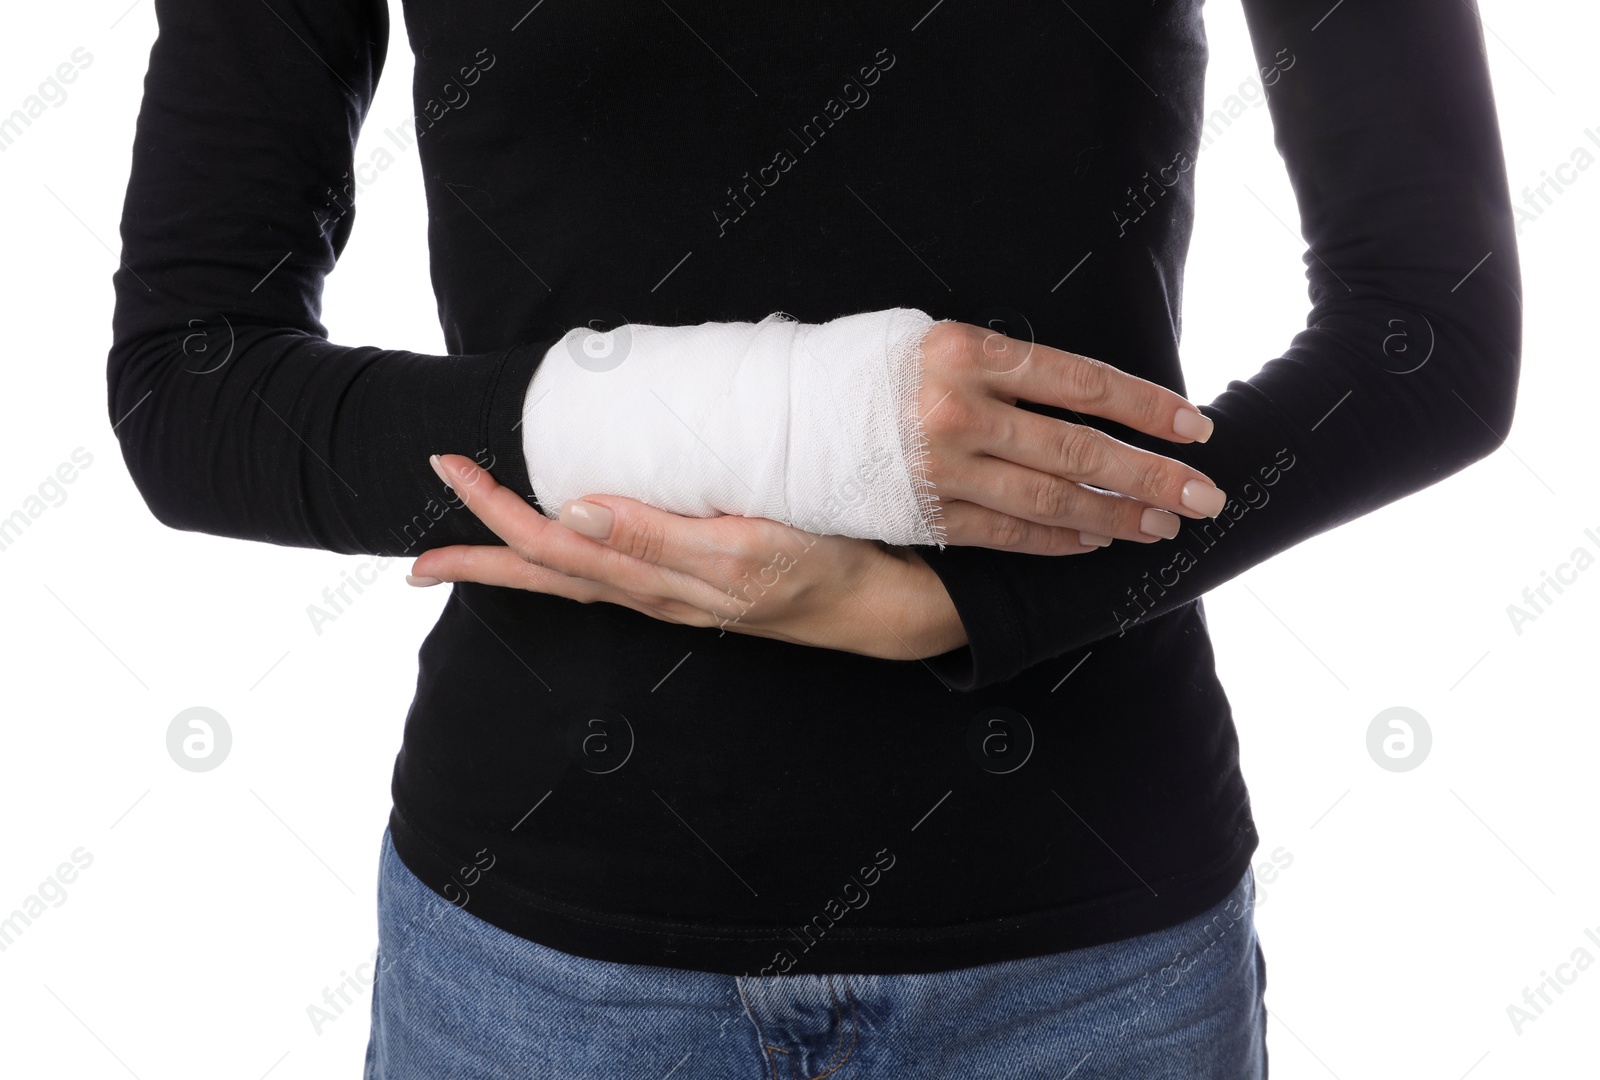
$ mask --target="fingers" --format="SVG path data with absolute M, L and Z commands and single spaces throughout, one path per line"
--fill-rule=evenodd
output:
M 1143 540 L 1175 534 L 1178 523 L 1170 517 L 1215 518 L 1228 500 L 1203 472 L 1167 457 L 1131 446 L 1085 423 L 1071 423 L 1015 406 L 1021 400 L 1063 407 L 1083 421 L 1083 413 L 1110 419 L 1132 429 L 1176 442 L 1206 441 L 1214 425 L 1179 394 L 1097 360 L 1036 343 L 1016 340 L 965 323 L 943 322 L 930 329 L 923 342 L 924 366 L 937 374 L 925 384 L 919 404 L 941 496 L 967 500 L 1007 516 L 1047 526 L 1085 528 L 1111 536 Z M 1148 504 L 1138 508 L 1084 492 L 1084 484 Z
M 951 545 L 983 547 L 1037 555 L 1071 555 L 1097 550 L 1108 538 L 1070 528 L 1055 527 L 1023 520 L 968 501 L 953 501 L 942 506 L 947 539 Z
M 940 486 L 941 497 L 974 503 L 999 514 L 1050 527 L 1081 530 L 1117 539 L 1151 542 L 1175 535 L 1179 522 L 1175 515 L 1138 499 L 1074 482 L 994 458 L 975 458 Z
M 589 495 L 563 505 L 560 523 L 594 539 L 621 555 L 647 562 L 702 583 L 736 582 L 765 568 L 781 555 L 791 559 L 818 542 L 818 536 L 773 520 L 727 515 L 709 518 L 687 518 L 623 496 Z
M 1163 439 L 1183 443 L 1208 441 L 1215 424 L 1182 396 L 1155 383 L 1130 374 L 1102 361 L 1038 343 L 1011 339 L 968 324 L 946 323 L 940 336 L 930 335 L 923 345 L 925 353 L 936 352 L 945 365 L 960 355 L 968 366 L 983 371 L 986 385 L 1009 402 L 1020 399 L 1098 416 Z
M 1153 382 L 1134 376 L 1102 361 L 1034 343 L 1027 363 L 1017 370 L 1017 397 L 1041 404 L 1054 405 L 1116 421 L 1128 427 L 1161 438 L 1183 443 L 1208 441 L 1215 424 L 1180 395 Z
M 439 477 L 475 515 L 510 547 L 526 557 L 534 543 L 543 539 L 552 530 L 549 521 L 515 492 L 499 484 L 490 473 L 465 456 L 452 454 L 435 455 L 429 457 L 429 463 Z M 552 538 L 553 543 L 560 544 L 563 537 L 557 535 Z M 547 561 L 543 559 L 530 559 L 536 562 Z
M 498 484 L 491 475 L 470 459 L 458 454 L 435 455 L 429 460 L 441 478 L 454 489 L 465 505 L 505 542 L 510 553 L 527 565 L 548 568 L 565 577 L 593 581 L 640 599 L 658 597 L 680 599 L 679 593 L 698 592 L 682 575 L 629 557 L 548 520 L 515 492 Z M 450 578 L 429 571 L 431 552 L 419 557 L 417 574 L 449 580 L 482 580 L 468 576 Z M 551 583 L 537 576 L 513 587 L 531 587 L 538 591 L 553 591 L 539 586 Z M 501 560 L 491 564 L 505 578 L 516 568 Z
M 787 567 L 823 538 L 776 521 L 731 515 L 708 518 L 687 518 L 623 496 L 589 495 L 563 505 L 561 524 L 579 531 L 623 555 L 655 565 L 675 580 L 675 595 L 715 617 L 719 625 L 743 620 L 757 596 L 773 583 L 767 578 Z
M 561 509 L 560 524 L 600 542 L 612 552 L 696 576 L 716 569 L 732 549 L 726 518 L 691 518 L 675 514 L 630 498 L 608 495 L 594 495 L 566 502 Z M 744 544 L 749 545 L 751 528 L 745 528 Z M 738 519 L 746 523 L 760 519 Z
M 977 500 L 992 508 L 1050 524 L 1076 524 L 1045 514 L 1066 502 L 1074 485 L 1088 484 L 1131 497 L 1154 507 L 1191 518 L 1216 517 L 1226 503 L 1226 497 L 1205 474 L 1179 461 L 1126 444 L 1095 428 L 1062 421 L 992 400 L 978 415 L 979 444 L 991 458 L 979 458 L 973 464 L 982 475 L 971 478 L 978 491 L 988 490 L 1001 479 L 1000 458 L 1024 468 L 1028 478 L 1008 474 L 1011 485 L 1023 499 L 1003 505 L 984 497 Z M 1125 507 L 1118 512 L 1137 517 L 1137 510 Z
M 418 557 L 413 566 L 413 575 L 445 582 L 467 581 L 552 594 L 587 603 L 599 600 L 615 601 L 612 595 L 615 591 L 594 581 L 572 577 L 546 567 L 529 563 L 508 548 L 484 545 L 455 545 L 431 550 Z
M 620 605 L 660 620 L 706 626 L 713 625 L 722 617 L 680 602 L 653 603 L 644 598 L 596 581 L 564 574 L 551 568 L 530 563 L 508 548 L 484 545 L 456 545 L 431 550 L 418 557 L 413 566 L 413 575 L 421 579 L 419 583 L 468 581 L 560 596 L 583 603 L 604 602 Z
M 597 582 L 646 605 L 681 611 L 681 621 L 696 621 L 689 608 L 718 619 L 738 618 L 743 607 L 717 583 L 738 576 L 727 571 L 742 550 L 726 541 L 731 522 L 743 523 L 739 542 L 745 547 L 770 547 L 772 531 L 795 532 L 771 522 L 740 518 L 699 519 L 683 517 L 619 496 L 594 496 L 566 504 L 560 524 L 547 520 L 514 492 L 502 486 L 470 459 L 459 455 L 436 455 L 436 469 L 468 506 L 523 562 L 544 566 L 566 577 Z M 415 573 L 450 579 L 421 568 Z M 608 510 L 613 520 L 603 521 Z

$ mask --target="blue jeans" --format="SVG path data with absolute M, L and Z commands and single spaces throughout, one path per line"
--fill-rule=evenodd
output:
M 423 885 L 401 862 L 386 831 L 380 868 L 379 947 L 366 1080 L 501 1078 L 644 1078 L 648 1080 L 913 1080 L 952 1077 L 1004 1080 L 1252 1080 L 1266 1076 L 1264 962 L 1251 915 L 1254 876 L 1248 871 L 1227 899 L 1206 913 L 1170 929 L 1089 948 L 927 974 L 801 974 L 749 977 L 597 961 L 566 954 L 502 931 L 445 901 Z

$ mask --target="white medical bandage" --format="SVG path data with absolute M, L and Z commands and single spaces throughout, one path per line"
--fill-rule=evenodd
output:
M 531 380 L 524 403 L 522 441 L 533 490 L 547 516 L 556 517 L 565 501 L 596 493 L 626 496 L 677 514 L 701 518 L 725 514 L 774 519 L 810 532 L 874 539 L 898 545 L 945 544 L 936 496 L 926 476 L 926 440 L 916 408 L 923 336 L 935 320 L 918 309 L 898 308 L 849 315 L 821 324 L 805 324 L 776 312 L 759 321 L 672 326 L 627 324 L 602 332 L 576 327 L 546 353 Z

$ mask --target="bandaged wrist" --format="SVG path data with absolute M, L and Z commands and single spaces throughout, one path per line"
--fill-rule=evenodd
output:
M 896 308 L 850 315 L 819 324 L 805 324 L 776 312 L 757 322 L 719 322 L 682 326 L 626 324 L 605 332 L 576 327 L 546 353 L 530 383 L 523 409 L 523 448 L 535 496 L 547 516 L 557 516 L 564 502 L 590 494 L 620 494 L 680 515 L 703 517 L 727 514 L 774 519 L 811 532 L 881 540 L 893 544 L 944 544 L 937 499 L 926 473 L 926 439 L 917 409 L 922 337 L 935 320 L 916 308 Z

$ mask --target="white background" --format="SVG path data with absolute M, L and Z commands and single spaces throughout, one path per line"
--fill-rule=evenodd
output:
M 106 414 L 105 379 L 118 218 L 154 17 L 150 3 L 9 4 L 0 48 L 0 110 L 9 112 L 80 45 L 95 57 L 68 95 L 0 156 L 6 253 L 0 272 L 10 384 L 1 404 L 0 517 L 15 509 L 80 446 L 94 461 L 0 559 L 7 716 L 0 751 L 0 916 L 20 905 L 79 847 L 94 861 L 0 956 L 0 1074 L 288 1079 L 357 1076 L 367 1034 L 366 998 L 317 1034 L 305 1010 L 375 949 L 374 881 L 389 775 L 415 678 L 415 651 L 446 595 L 407 587 L 401 559 L 319 636 L 305 609 L 366 559 L 175 532 L 154 521 L 127 476 Z M 1519 635 L 1505 610 L 1580 546 L 1600 555 L 1600 507 L 1591 451 L 1600 379 L 1594 357 L 1600 165 L 1588 170 L 1520 233 L 1527 327 L 1517 415 L 1506 448 L 1460 475 L 1279 556 L 1207 596 L 1212 632 L 1237 718 L 1263 851 L 1292 855 L 1257 910 L 1269 964 L 1270 1045 L 1274 1077 L 1599 1077 L 1600 965 L 1587 970 L 1518 1034 L 1506 1009 L 1581 946 L 1600 961 L 1600 880 L 1594 780 L 1600 752 L 1593 670 L 1600 623 L 1600 568 L 1587 570 Z M 1186 284 L 1184 359 L 1192 399 L 1205 402 L 1279 353 L 1303 323 L 1307 303 L 1295 209 L 1264 106 L 1254 106 L 1200 154 L 1197 222 Z M 1514 198 L 1600 134 L 1599 16 L 1591 3 L 1484 1 L 1483 13 Z M 326 292 L 326 320 L 334 341 L 443 352 L 427 275 L 421 178 L 413 150 L 362 194 L 355 236 Z M 168 757 L 164 732 L 177 712 L 195 704 L 219 710 L 234 732 L 231 757 L 214 773 L 183 772 Z M 1377 712 L 1401 704 L 1422 713 L 1434 734 L 1431 755 L 1410 772 L 1380 770 L 1366 751 L 1366 730 Z M 1208 105 L 1214 107 L 1255 73 L 1238 4 L 1212 0 Z M 409 115 L 410 57 L 396 7 L 390 59 L 357 161 L 383 131 Z

